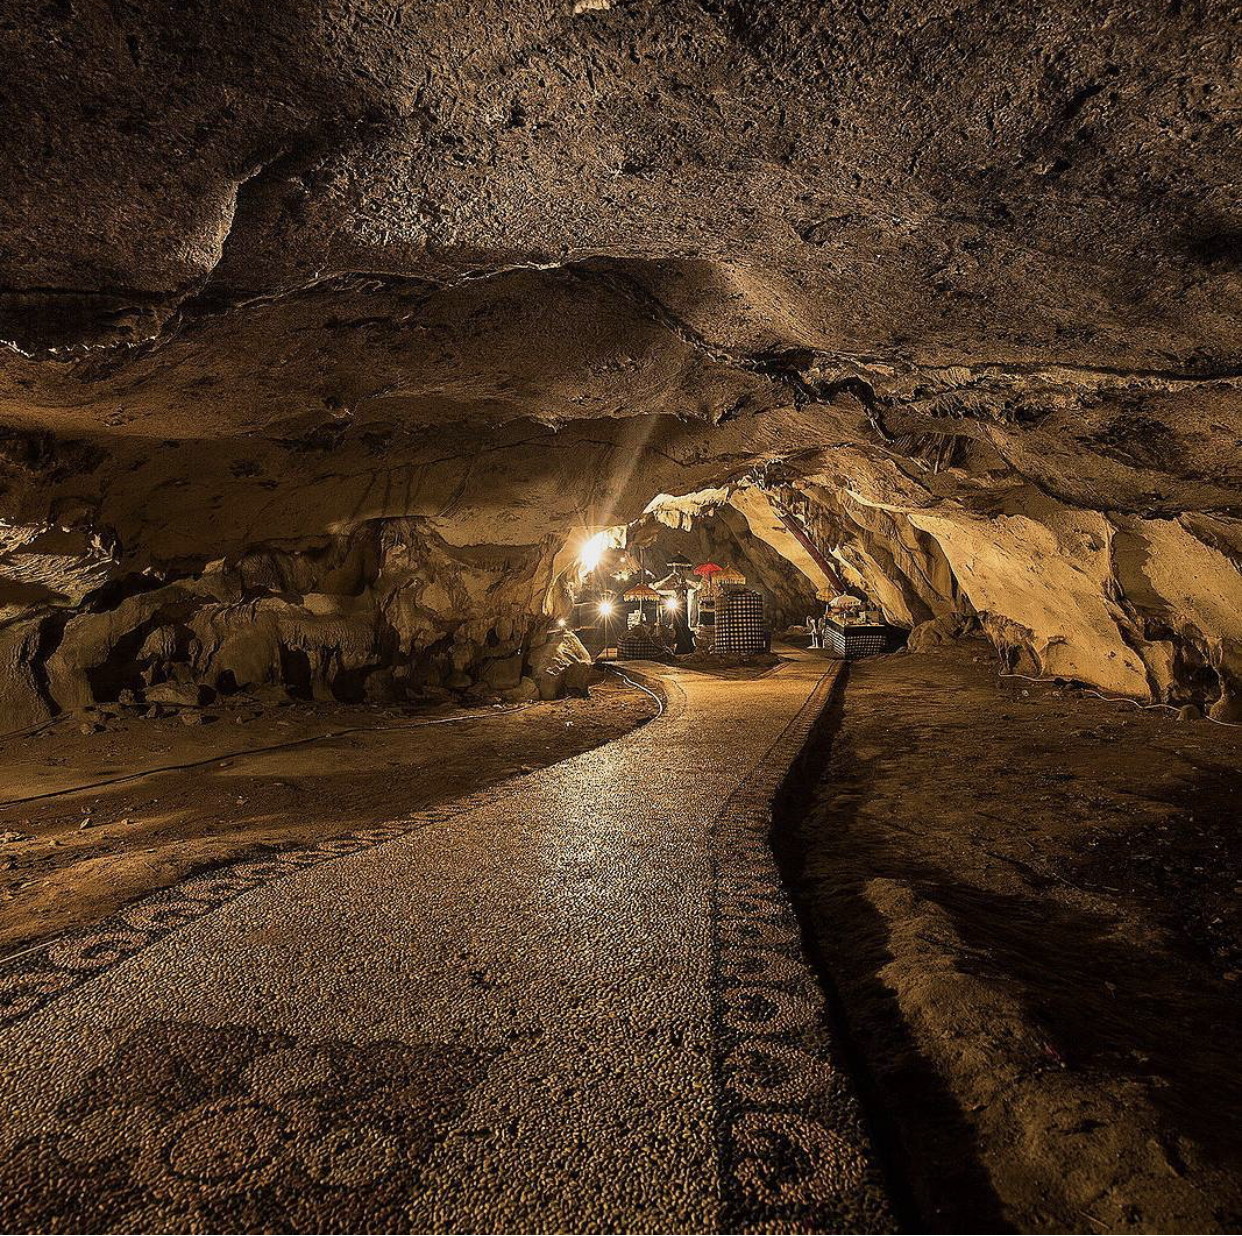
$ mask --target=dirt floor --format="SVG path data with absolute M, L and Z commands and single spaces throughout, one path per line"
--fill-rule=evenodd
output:
M 611 679 L 592 688 L 591 697 L 512 708 L 409 710 L 299 703 L 269 709 L 240 705 L 187 711 L 198 723 L 187 726 L 179 717 L 128 719 L 114 706 L 67 718 L 32 734 L 0 738 L 0 956 L 108 914 L 127 902 L 200 869 L 265 850 L 302 843 L 395 819 L 519 773 L 553 763 L 615 738 L 655 713 L 651 697 Z
M 853 665 L 828 767 L 813 811 L 785 835 L 791 877 L 878 1114 L 878 1131 L 917 1231 L 1224 1231 L 1242 1225 L 1242 977 L 1242 830 L 1242 731 L 1096 699 L 1074 688 L 998 679 L 991 648 L 973 640 L 933 652 L 883 657 Z

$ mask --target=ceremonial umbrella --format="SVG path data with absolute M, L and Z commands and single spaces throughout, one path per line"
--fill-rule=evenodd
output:
M 713 597 L 717 594 L 714 584 L 715 577 L 723 568 L 713 562 L 706 562 L 694 567 L 694 574 L 702 579 L 704 587 L 703 597 Z
M 623 599 L 627 601 L 639 601 L 640 618 L 644 616 L 643 606 L 648 601 L 653 601 L 658 605 L 661 596 L 656 590 L 645 584 L 640 584 L 626 590 L 623 595 Z

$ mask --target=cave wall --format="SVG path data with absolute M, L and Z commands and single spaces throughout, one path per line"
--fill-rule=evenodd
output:
M 1088 511 L 1052 500 L 1032 487 L 1015 490 L 981 510 L 950 502 L 899 511 L 811 482 L 802 493 L 801 513 L 816 540 L 830 548 L 846 582 L 878 601 L 890 622 L 909 628 L 949 616 L 976 620 L 994 643 L 1005 666 L 1031 674 L 1075 678 L 1142 700 L 1206 706 L 1215 718 L 1232 721 L 1242 716 L 1242 687 L 1238 670 L 1242 639 L 1242 555 L 1239 551 L 1242 519 L 1200 515 L 1146 519 L 1119 512 Z
M 109 607 L 69 616 L 46 663 L 48 693 L 60 708 L 75 708 L 99 700 L 194 701 L 202 687 L 219 692 L 281 685 L 306 698 L 388 702 L 431 688 L 466 688 L 494 673 L 489 661 L 520 658 L 536 629 L 546 554 L 508 550 L 453 551 L 410 519 L 386 519 L 364 523 L 350 533 L 295 547 L 265 548 L 216 562 L 175 582 L 135 592 Z
M 532 655 L 556 633 L 542 603 L 549 586 L 550 546 L 454 548 L 428 531 L 423 520 L 392 518 L 364 522 L 347 534 L 310 538 L 298 545 L 268 546 L 159 579 L 153 574 L 124 574 L 77 606 L 46 606 L 39 617 L 14 619 L 0 629 L 6 729 L 30 725 L 58 712 L 109 700 L 156 706 L 205 702 L 240 691 L 261 696 L 381 703 L 447 698 L 447 690 L 471 696 L 516 690 L 531 673 Z
M 398 671 L 402 692 L 474 685 L 488 655 L 461 650 L 446 672 L 443 656 L 453 645 L 521 652 L 563 608 L 567 549 L 595 528 L 641 519 L 654 494 L 713 494 L 714 516 L 698 523 L 690 555 L 736 557 L 780 600 L 781 620 L 801 617 L 815 585 L 777 537 L 766 547 L 759 510 L 772 494 L 791 506 L 849 584 L 866 592 L 902 627 L 954 614 L 978 618 L 1007 663 L 1031 673 L 1068 675 L 1138 698 L 1201 704 L 1223 720 L 1236 714 L 1239 685 L 1239 519 L 1223 512 L 1098 510 L 1054 497 L 1008 462 L 1034 430 L 1019 426 L 914 444 L 878 437 L 875 408 L 909 414 L 895 396 L 883 404 L 842 392 L 826 400 L 766 407 L 717 422 L 666 416 L 607 417 L 550 426 L 522 418 L 494 427 L 442 426 L 435 432 L 394 422 L 387 409 L 322 418 L 317 433 L 153 440 L 141 434 L 61 438 L 42 430 L 8 429 L 0 472 L 9 518 L 0 555 L 5 710 L 11 727 L 129 689 L 139 694 L 177 675 L 209 687 L 280 682 L 321 697 L 362 698 L 393 693 L 386 672 Z

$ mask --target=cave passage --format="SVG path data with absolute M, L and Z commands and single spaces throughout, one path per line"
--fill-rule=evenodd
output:
M 1216 0 L 964 5 L 952 0 L 483 0 L 474 6 L 381 0 L 215 0 L 210 4 L 10 0 L 0 28 L 0 681 L 0 1224 L 14 1231 L 1233 1231 L 1242 1229 L 1242 1105 L 1229 1052 L 1242 1030 L 1238 795 L 1242 780 L 1242 197 L 1238 119 L 1239 14 Z

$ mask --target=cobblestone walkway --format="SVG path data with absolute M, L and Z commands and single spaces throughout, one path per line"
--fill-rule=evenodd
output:
M 96 926 L 0 968 L 0 1217 L 6 1230 L 583 1231 L 890 1230 L 892 1221 L 847 1078 L 836 1068 L 818 994 L 767 843 L 770 800 L 831 692 L 835 667 L 804 658 L 751 682 L 662 670 L 665 714 L 618 741 L 446 807 L 335 841 L 194 877 Z

